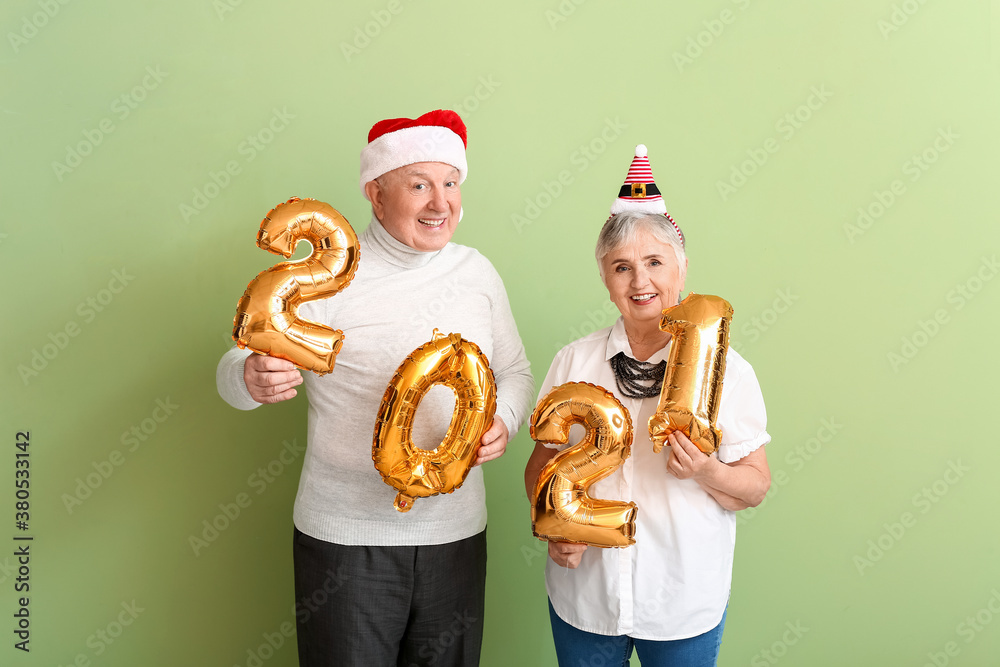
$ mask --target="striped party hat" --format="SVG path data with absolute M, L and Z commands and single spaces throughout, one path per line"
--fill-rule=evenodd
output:
M 610 210 L 611 215 L 627 211 L 643 212 L 664 215 L 674 227 L 683 247 L 684 243 L 684 236 L 679 227 L 667 211 L 665 204 L 659 190 L 654 181 L 645 145 L 640 144 L 635 147 L 635 156 L 632 161 L 623 185 Z

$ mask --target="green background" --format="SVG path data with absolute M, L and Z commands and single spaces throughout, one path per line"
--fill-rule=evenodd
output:
M 3 3 L 0 52 L 0 265 L 3 271 L 1 493 L 2 664 L 200 665 L 297 664 L 291 637 L 274 652 L 259 647 L 292 619 L 291 512 L 302 454 L 261 488 L 250 481 L 291 443 L 305 443 L 305 398 L 243 414 L 225 405 L 215 392 L 215 365 L 227 346 L 235 304 L 249 279 L 276 260 L 253 245 L 259 220 L 290 195 L 333 203 L 360 231 L 369 211 L 357 188 L 358 154 L 373 121 L 443 107 L 457 109 L 468 123 L 470 176 L 463 188 L 466 215 L 454 240 L 481 249 L 503 276 L 537 380 L 560 345 L 614 319 L 592 257 L 594 240 L 638 143 L 646 143 L 658 185 L 689 240 L 688 290 L 724 295 L 736 308 L 732 342 L 755 367 L 768 405 L 773 490 L 761 508 L 741 513 L 733 588 L 720 665 L 993 665 L 1000 646 L 1000 540 L 996 526 L 998 447 L 987 422 L 996 392 L 997 133 L 999 3 L 899 1 L 647 3 L 270 2 L 71 2 L 14 0 Z M 543 587 L 544 558 L 531 536 L 521 476 L 532 443 L 522 430 L 501 460 L 488 464 L 489 572 L 483 665 L 554 665 Z M 31 433 L 31 653 L 13 649 L 15 431 Z M 197 556 L 189 541 L 243 492 L 251 503 Z M 123 603 L 139 614 L 109 645 L 95 633 L 115 628 Z M 89 476 L 100 483 L 77 505 L 64 500 Z M 146 424 L 145 439 L 132 452 L 123 435 Z M 157 400 L 178 406 L 158 423 Z M 858 227 L 859 207 L 874 217 Z

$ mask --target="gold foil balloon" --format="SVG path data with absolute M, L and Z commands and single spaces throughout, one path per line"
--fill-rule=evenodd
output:
M 241 349 L 247 347 L 263 354 L 288 360 L 300 367 L 322 375 L 331 371 L 343 341 L 343 332 L 298 317 L 298 308 L 303 302 L 330 297 L 346 287 L 354 277 L 360 254 L 357 235 L 346 219 L 330 205 L 313 199 L 292 198 L 272 209 L 262 221 L 257 240 L 259 248 L 290 258 L 299 239 L 312 244 L 312 253 L 302 260 L 279 263 L 257 275 L 249 284 L 238 305 L 234 323 L 233 337 Z
M 609 475 L 630 456 L 633 431 L 629 414 L 618 400 L 602 387 L 587 383 L 573 382 L 555 387 L 540 400 L 531 418 L 530 433 L 535 442 L 567 444 L 571 425 L 582 424 L 587 430 L 581 442 L 557 454 L 542 468 L 533 490 L 531 511 L 534 534 L 541 539 L 582 543 L 600 547 L 623 547 L 634 544 L 636 503 L 593 499 L 587 493 L 590 485 Z
M 372 456 L 376 467 L 386 483 L 399 491 L 394 502 L 396 511 L 408 512 L 417 498 L 452 492 L 463 484 L 476 457 L 482 435 L 492 424 L 496 406 L 495 380 L 486 358 L 478 346 L 453 333 L 446 336 L 435 332 L 435 339 L 416 349 L 399 367 L 386 390 L 378 412 L 374 431 Z M 411 440 L 413 420 L 422 397 L 434 384 L 443 384 L 454 390 L 456 397 L 455 411 L 444 439 L 434 450 L 420 449 Z
M 649 420 L 649 433 L 656 452 L 660 451 L 671 433 L 681 431 L 705 454 L 717 451 L 722 436 L 716 425 L 725 371 L 730 325 L 733 314 L 732 306 L 725 300 L 717 296 L 691 294 L 679 304 L 663 311 L 659 329 L 673 334 L 657 411 Z

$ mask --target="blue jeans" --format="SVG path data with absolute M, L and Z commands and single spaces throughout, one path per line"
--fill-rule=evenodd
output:
M 618 636 L 599 635 L 577 629 L 564 621 L 557 615 L 549 601 L 550 618 L 559 667 L 629 667 L 629 660 L 634 646 L 643 667 L 714 667 L 718 657 L 726 614 L 716 627 L 700 635 L 685 639 L 669 641 L 661 641 L 634 639 L 626 635 Z

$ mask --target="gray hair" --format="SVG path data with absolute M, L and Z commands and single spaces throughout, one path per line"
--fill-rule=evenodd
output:
M 649 231 L 658 241 L 671 245 L 682 272 L 686 262 L 686 256 L 683 244 L 674 226 L 664 215 L 645 212 L 626 211 L 614 215 L 605 223 L 600 232 L 597 242 L 595 253 L 599 269 L 603 278 L 603 258 L 612 251 L 635 241 L 637 234 L 641 231 Z

